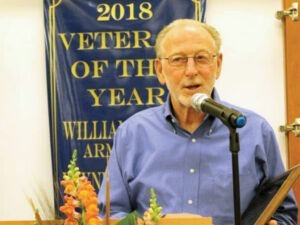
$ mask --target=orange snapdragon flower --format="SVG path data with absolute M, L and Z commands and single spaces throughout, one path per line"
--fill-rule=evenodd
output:
M 79 202 L 72 197 L 70 196 L 64 196 L 65 205 L 64 203 L 64 205 L 60 207 L 60 211 L 64 213 L 68 218 L 73 218 L 77 219 L 80 218 L 80 214 L 76 212 L 75 208 L 79 206 Z
M 94 217 L 88 220 L 87 221 L 87 225 L 101 225 L 102 224 L 101 221 L 103 221 L 99 218 L 96 218 Z
M 94 217 L 94 218 L 97 217 L 98 217 L 99 211 L 98 206 L 94 204 L 89 205 L 86 209 L 86 215 L 85 213 L 86 217 L 86 220 L 88 220 Z
M 66 218 L 64 222 L 64 225 L 80 225 L 78 221 L 79 220 L 77 220 L 73 218 Z
M 68 170 L 61 183 L 64 188 L 64 193 L 66 194 L 64 197 L 64 205 L 60 207 L 60 211 L 65 214 L 66 218 L 63 225 L 100 225 L 102 220 L 97 216 L 99 215 L 98 200 L 97 195 L 94 188 L 88 178 L 80 173 L 79 169 L 76 165 L 77 155 L 76 149 L 73 153 L 71 162 L 68 166 Z
M 74 196 L 76 195 L 76 187 L 74 181 L 70 180 L 62 180 L 61 183 L 65 188 L 64 191 L 64 193 L 69 195 Z

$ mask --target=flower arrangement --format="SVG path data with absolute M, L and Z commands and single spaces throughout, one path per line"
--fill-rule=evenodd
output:
M 66 217 L 64 220 L 63 225 L 104 225 L 105 221 L 99 217 L 99 210 L 98 206 L 99 202 L 94 188 L 91 183 L 86 176 L 82 174 L 76 164 L 77 158 L 77 152 L 78 151 L 74 150 L 69 164 L 67 173 L 63 177 L 61 184 L 64 188 L 64 203 L 59 209 Z M 147 211 L 145 211 L 142 217 L 135 210 L 129 214 L 123 219 L 118 222 L 117 225 L 157 225 L 159 221 L 162 216 L 162 208 L 157 202 L 157 198 L 155 192 L 152 187 L 150 190 L 150 206 Z M 37 209 L 33 206 L 33 202 L 32 204 L 35 214 L 36 221 L 34 225 L 43 225 L 43 222 L 40 217 Z
M 161 211 L 162 213 L 162 208 L 157 202 L 156 194 L 155 193 L 153 188 L 151 188 L 150 191 L 150 206 L 146 212 L 145 210 L 143 217 L 140 217 L 136 210 L 134 211 L 129 214 L 116 225 L 157 225 L 159 221 L 162 216 Z
M 60 207 L 60 211 L 65 214 L 66 218 L 63 225 L 100 225 L 102 220 L 98 217 L 99 213 L 97 194 L 96 195 L 95 190 L 91 183 L 86 176 L 82 175 L 79 169 L 76 164 L 77 158 L 77 151 L 75 150 L 72 155 L 72 158 L 68 166 L 68 170 L 67 174 L 63 176 L 61 183 L 64 187 L 64 194 L 65 192 L 64 201 L 64 205 Z
M 162 208 L 157 202 L 157 198 L 155 192 L 153 188 L 151 188 L 150 191 L 150 206 L 148 210 L 144 213 L 143 219 L 138 218 L 138 225 L 153 225 L 158 224 L 159 221 L 162 216 Z

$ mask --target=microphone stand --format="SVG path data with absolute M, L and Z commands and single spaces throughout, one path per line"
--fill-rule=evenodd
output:
M 240 199 L 240 191 L 239 170 L 239 164 L 238 153 L 240 149 L 239 139 L 239 135 L 236 131 L 236 128 L 238 127 L 240 128 L 244 126 L 246 121 L 242 121 L 243 123 L 239 126 L 237 126 L 236 121 L 237 123 L 236 119 L 232 118 L 233 114 L 225 116 L 224 117 L 225 113 L 221 114 L 220 113 L 221 117 L 218 117 L 229 130 L 230 134 L 229 138 L 230 144 L 230 150 L 232 154 L 232 174 L 233 186 L 234 208 L 234 215 L 235 225 L 241 225 L 241 220 Z
M 230 150 L 232 154 L 232 172 L 233 186 L 234 206 L 234 211 L 235 225 L 241 225 L 240 198 L 240 191 L 239 172 L 239 168 L 238 153 L 240 149 L 239 142 L 239 135 L 236 131 L 236 128 L 232 126 L 228 126 L 228 124 L 226 124 L 229 129 L 230 133 Z

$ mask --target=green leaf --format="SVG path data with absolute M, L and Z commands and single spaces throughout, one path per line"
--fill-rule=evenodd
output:
M 119 221 L 116 225 L 135 225 L 137 224 L 137 220 L 139 217 L 139 215 L 137 211 L 132 211 L 134 212 L 129 213 L 126 217 Z

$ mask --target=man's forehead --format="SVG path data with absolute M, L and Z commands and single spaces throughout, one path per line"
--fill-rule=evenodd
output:
M 207 30 L 200 24 L 180 24 L 176 26 L 175 26 L 167 33 L 165 37 L 172 37 L 174 34 L 179 33 L 185 32 L 197 34 L 206 36 L 208 34 L 210 36 L 211 36 Z

